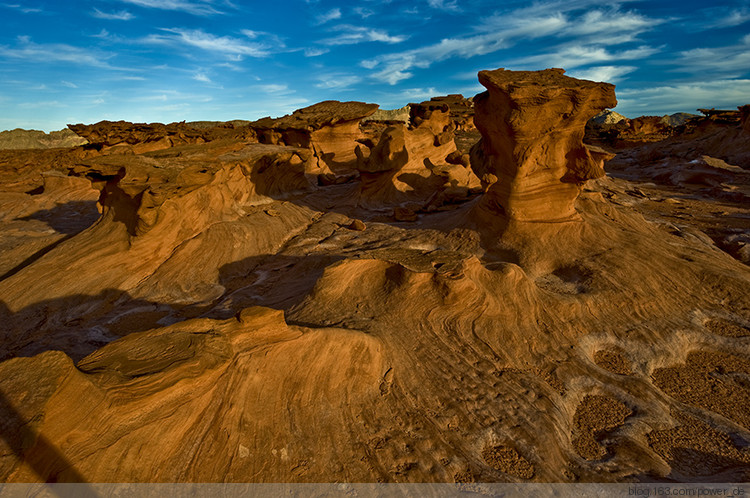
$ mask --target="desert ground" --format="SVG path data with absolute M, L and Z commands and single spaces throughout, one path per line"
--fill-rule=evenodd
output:
M 614 85 L 570 78 L 558 69 L 530 72 L 497 70 L 478 73 L 486 91 L 468 99 L 453 94 L 388 112 L 368 103 L 325 101 L 284 116 L 253 121 L 135 124 L 121 121 L 70 125 L 70 131 L 52 138 L 15 131 L 0 156 L 0 482 L 747 482 L 750 472 L 750 107 L 682 116 L 627 119 L 609 111 L 617 103 Z

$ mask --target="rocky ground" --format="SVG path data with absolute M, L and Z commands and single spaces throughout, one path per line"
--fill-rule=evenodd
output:
M 0 481 L 180 482 L 653 481 L 750 481 L 750 239 L 750 177 L 744 151 L 750 135 L 746 115 L 739 124 L 713 123 L 661 141 L 582 143 L 587 120 L 615 103 L 613 86 L 568 78 L 559 71 L 515 72 L 498 70 L 479 73 L 488 91 L 474 98 L 476 130 L 466 125 L 465 106 L 432 101 L 410 107 L 410 121 L 360 125 L 377 107 L 355 102 L 324 102 L 282 118 L 204 126 L 107 123 L 72 128 L 90 144 L 70 149 L 0 152 L 0 335 Z

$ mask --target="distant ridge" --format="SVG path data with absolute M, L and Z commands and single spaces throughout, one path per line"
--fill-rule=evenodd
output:
M 37 149 L 60 148 L 67 148 L 85 144 L 88 142 L 68 129 L 47 133 L 37 130 L 25 130 L 20 128 L 9 131 L 4 131 L 0 132 L 0 149 Z

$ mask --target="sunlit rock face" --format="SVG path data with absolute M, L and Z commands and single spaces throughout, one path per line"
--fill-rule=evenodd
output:
M 483 138 L 472 148 L 471 167 L 487 188 L 486 203 L 499 213 L 511 219 L 522 221 L 549 222 L 576 219 L 574 204 L 584 181 L 603 176 L 603 155 L 589 151 L 582 142 L 586 122 L 601 111 L 616 105 L 614 85 L 575 79 L 565 76 L 563 69 L 549 69 L 541 71 L 510 71 L 500 69 L 492 71 L 479 71 L 479 82 L 488 89 L 474 98 L 475 123 Z

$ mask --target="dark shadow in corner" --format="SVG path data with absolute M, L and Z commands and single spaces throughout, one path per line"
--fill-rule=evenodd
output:
M 35 432 L 30 426 L 30 420 L 25 420 L 2 391 L 0 391 L 0 437 L 20 460 L 25 461 L 42 482 L 51 483 L 59 482 L 86 483 L 84 476 L 80 474 L 69 460 L 53 445 L 42 435 Z M 75 496 L 84 497 L 97 497 L 98 495 L 89 484 L 76 486 L 74 492 Z M 50 487 L 52 492 L 61 496 L 69 495 Z
M 698 483 L 704 484 L 713 483 L 719 484 L 732 483 L 746 483 L 750 481 L 750 462 L 744 462 L 731 457 L 706 452 L 691 448 L 678 447 L 671 449 L 671 458 L 667 460 L 671 469 L 669 474 L 663 477 L 651 474 L 644 474 L 637 476 L 638 482 L 659 482 Z

